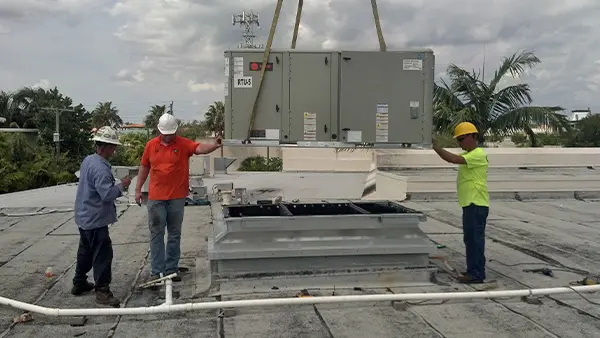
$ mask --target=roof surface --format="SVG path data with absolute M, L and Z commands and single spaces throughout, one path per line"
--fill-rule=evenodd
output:
M 542 297 L 541 305 L 529 304 L 517 298 L 489 300 L 434 301 L 410 304 L 404 308 L 393 307 L 388 303 L 373 303 L 237 309 L 220 318 L 215 310 L 189 313 L 115 317 L 89 317 L 84 326 L 75 318 L 57 318 L 33 314 L 33 321 L 11 325 L 13 319 L 20 311 L 0 306 L 0 337 L 290 337 L 593 337 L 600 331 L 600 308 L 576 294 Z M 560 265 L 597 272 L 600 268 L 600 203 L 594 200 L 556 199 L 516 201 L 495 199 L 488 220 L 486 251 L 489 283 L 473 287 L 455 283 L 449 273 L 440 270 L 436 286 L 353 291 L 336 290 L 336 294 L 463 291 L 482 289 L 515 289 L 562 286 L 584 277 L 580 274 L 560 270 Z M 48 210 L 43 207 L 71 207 L 76 186 L 61 186 L 42 190 L 0 196 L 0 206 L 10 200 L 11 206 L 0 211 L 10 216 L 0 216 L 0 296 L 51 307 L 69 308 L 96 307 L 93 294 L 75 297 L 69 293 L 78 243 L 78 235 L 72 211 L 28 216 L 15 214 Z M 148 233 L 145 207 L 118 205 L 120 220 L 111 229 L 114 252 L 112 289 L 116 296 L 126 300 L 126 307 L 158 305 L 162 294 L 135 287 L 148 279 Z M 180 294 L 175 303 L 214 301 L 205 295 L 210 283 L 205 236 L 209 234 L 210 210 L 205 206 L 187 206 L 185 213 L 182 240 L 182 265 L 191 269 L 173 289 Z M 421 227 L 433 240 L 446 246 L 438 251 L 458 271 L 464 271 L 464 253 L 459 206 L 452 200 L 401 202 L 405 206 L 423 211 L 429 218 Z M 297 180 L 283 180 L 284 175 L 254 175 L 243 178 L 247 182 L 254 182 L 255 188 L 273 186 L 284 186 L 287 196 L 297 195 L 297 191 L 315 195 L 319 193 L 314 184 L 331 191 L 337 183 L 339 194 L 362 191 L 362 186 L 349 189 L 351 182 L 359 186 L 365 179 L 339 174 L 315 180 L 303 179 L 319 176 L 312 174 L 294 174 Z M 522 270 L 545 266 L 554 269 L 554 278 Z M 57 277 L 48 279 L 43 275 L 47 267 L 52 267 Z M 314 295 L 331 295 L 331 290 L 308 290 Z M 295 293 L 274 293 L 268 297 L 293 297 Z M 248 299 L 260 296 L 239 294 L 230 299 Z M 598 303 L 600 296 L 592 294 L 584 296 Z M 204 181 L 210 187 L 214 182 L 208 179 Z

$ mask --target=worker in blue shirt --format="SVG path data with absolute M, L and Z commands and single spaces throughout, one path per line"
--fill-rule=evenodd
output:
M 131 182 L 131 177 L 126 177 L 116 184 L 108 159 L 113 155 L 119 143 L 117 132 L 112 127 L 101 127 L 93 137 L 96 147 L 96 153 L 86 157 L 81 164 L 79 181 L 75 204 L 75 219 L 80 235 L 75 274 L 71 293 L 77 296 L 95 289 L 96 303 L 116 307 L 120 307 L 120 301 L 114 296 L 109 287 L 113 275 L 111 270 L 113 255 L 112 243 L 109 234 L 109 225 L 117 222 L 117 217 L 115 201 L 127 189 Z M 87 274 L 93 267 L 94 284 L 88 282 Z

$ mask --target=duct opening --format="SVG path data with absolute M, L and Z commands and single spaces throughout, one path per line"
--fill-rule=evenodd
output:
M 320 204 L 314 203 L 303 203 L 301 204 L 285 204 L 285 207 L 290 211 L 293 216 L 309 216 L 352 215 L 361 214 L 366 213 L 356 208 L 350 203 L 324 203 Z
M 334 203 L 330 202 L 324 203 L 292 203 L 272 204 L 250 205 L 235 205 L 223 206 L 223 209 L 225 218 L 238 217 L 279 217 L 302 216 L 331 216 L 371 214 L 371 215 L 390 214 L 398 214 L 419 213 L 395 203 L 387 201 L 377 202 L 373 202 L 354 202 Z
M 280 205 L 268 204 L 262 204 L 258 205 L 238 205 L 224 206 L 223 208 L 224 218 L 237 217 L 263 217 L 284 216 L 285 214 Z
M 387 201 L 380 202 L 354 202 L 355 205 L 363 209 L 372 214 L 399 214 L 414 213 L 418 213 L 417 211 L 407 208 L 395 203 Z

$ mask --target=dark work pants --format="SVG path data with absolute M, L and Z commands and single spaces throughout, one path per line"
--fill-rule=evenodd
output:
M 487 219 L 489 212 L 489 207 L 479 206 L 472 204 L 466 207 L 463 207 L 463 225 L 464 241 L 466 249 L 467 270 L 467 274 L 474 279 L 481 280 L 485 280 L 486 277 L 485 272 L 485 231 Z
M 73 281 L 73 285 L 81 285 L 87 283 L 87 274 L 93 267 L 93 272 L 96 289 L 108 287 L 111 282 L 112 276 L 111 268 L 113 255 L 112 243 L 109 234 L 109 227 L 103 227 L 91 230 L 85 230 L 79 229 L 80 237 L 75 274 Z

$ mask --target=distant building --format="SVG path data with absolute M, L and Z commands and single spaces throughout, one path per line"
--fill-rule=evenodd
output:
M 118 131 L 120 135 L 131 133 L 147 133 L 148 131 L 145 125 L 146 124 L 129 124 L 121 126 Z
M 128 124 L 121 126 L 118 130 L 119 135 L 122 135 L 130 133 L 147 133 L 148 131 L 145 125 L 146 124 Z M 93 128 L 91 131 L 92 135 L 93 134 L 97 131 L 97 128 Z
M 570 116 L 569 114 L 568 119 L 573 128 L 575 124 L 582 119 L 583 119 L 592 114 L 591 109 L 589 108 L 585 110 L 572 110 Z

